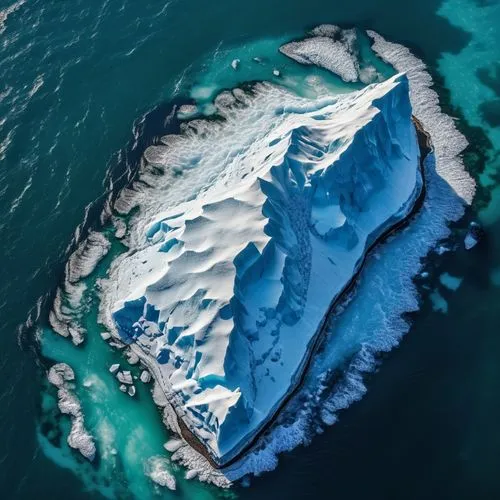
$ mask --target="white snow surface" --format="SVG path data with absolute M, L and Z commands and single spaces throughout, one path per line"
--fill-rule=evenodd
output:
M 79 451 L 84 457 L 90 461 L 94 460 L 96 453 L 96 448 L 93 438 L 85 427 L 84 416 L 82 411 L 80 402 L 74 392 L 71 384 L 75 378 L 73 369 L 68 365 L 64 363 L 59 363 L 52 366 L 47 375 L 49 382 L 58 388 L 58 406 L 61 412 L 70 416 L 71 420 L 71 429 L 67 441 L 70 447 Z
M 338 75 L 346 82 L 356 82 L 359 78 L 359 67 L 356 44 L 357 40 L 356 29 L 351 29 L 345 30 L 333 25 L 320 25 L 311 32 L 313 36 L 305 39 L 288 43 L 281 46 L 279 50 L 284 54 L 302 64 L 315 65 L 322 67 Z
M 252 98 L 239 89 L 220 97 L 219 104 L 227 121 L 220 125 L 198 121 L 190 122 L 183 136 L 162 138 L 164 145 L 148 148 L 142 177 L 150 187 L 123 194 L 121 208 L 139 204 L 140 212 L 131 222 L 130 252 L 116 262 L 110 275 L 114 286 L 103 303 L 112 312 L 117 331 L 126 342 L 134 341 L 155 364 L 155 377 L 181 418 L 220 464 L 232 459 L 266 423 L 298 382 L 310 350 L 333 299 L 341 293 L 360 266 L 368 247 L 386 230 L 409 213 L 420 191 L 419 150 L 411 117 L 408 82 L 402 74 L 386 81 L 346 95 L 305 100 L 271 85 L 258 85 Z M 148 177 L 148 166 L 162 169 L 166 175 Z

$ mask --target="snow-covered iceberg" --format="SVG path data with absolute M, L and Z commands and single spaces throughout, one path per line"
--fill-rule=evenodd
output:
M 353 281 L 369 249 L 411 214 L 423 191 L 418 138 L 412 118 L 407 77 L 398 75 L 386 81 L 345 95 L 304 100 L 268 85 L 260 89 L 264 97 L 249 99 L 243 112 L 236 104 L 229 113 L 226 126 L 214 123 L 208 133 L 199 122 L 187 149 L 181 136 L 146 151 L 145 159 L 153 168 L 171 172 L 172 190 L 176 188 L 175 177 L 185 171 L 183 195 L 162 197 L 157 185 L 149 195 L 145 190 L 130 241 L 132 248 L 112 269 L 115 286 L 109 310 L 121 340 L 136 345 L 176 412 L 184 437 L 219 466 L 241 454 L 276 414 L 299 384 L 332 306 Z M 240 104 L 246 98 L 234 92 L 222 97 Z M 250 120 L 238 119 L 244 112 Z

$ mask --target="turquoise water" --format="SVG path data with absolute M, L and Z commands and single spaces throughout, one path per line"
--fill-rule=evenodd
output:
M 44 437 L 49 425 L 54 401 L 47 394 L 32 329 L 17 330 L 40 298 L 51 294 L 59 282 L 76 227 L 84 221 L 89 225 L 98 217 L 110 177 L 116 181 L 133 167 L 143 147 L 160 132 L 172 98 L 210 97 L 212 92 L 255 79 L 272 79 L 272 69 L 301 78 L 296 65 L 271 49 L 318 23 L 333 22 L 375 29 L 390 39 L 408 45 L 429 64 L 442 99 L 472 143 L 466 160 L 482 185 L 468 218 L 480 218 L 487 230 L 487 240 L 471 254 L 460 252 L 433 258 L 429 298 L 436 289 L 447 304 L 447 314 L 435 310 L 426 294 L 410 333 L 369 382 L 367 396 L 342 414 L 340 421 L 307 446 L 281 457 L 279 469 L 253 481 L 250 488 L 234 490 L 236 496 L 306 498 L 320 497 L 363 498 L 498 498 L 500 489 L 497 477 L 498 459 L 499 378 L 498 303 L 500 191 L 497 164 L 500 85 L 498 63 L 500 9 L 497 3 L 463 0 L 411 2 L 358 2 L 352 6 L 339 2 L 255 2 L 248 4 L 189 2 L 96 2 L 50 3 L 26 0 L 15 10 L 2 0 L 0 11 L 10 13 L 0 24 L 0 226 L 2 257 L 0 276 L 1 346 L 0 423 L 4 435 L 0 443 L 0 483 L 4 498 L 75 498 L 99 498 L 104 494 L 148 496 L 155 492 L 141 471 L 143 457 L 162 454 L 166 433 L 145 388 L 141 388 L 136 402 L 113 389 L 111 377 L 95 373 L 95 367 L 120 357 L 104 346 L 91 324 L 87 344 L 81 352 L 43 328 L 44 354 L 74 360 L 78 380 L 91 379 L 87 398 L 82 398 L 91 426 L 99 429 L 105 441 L 110 407 L 118 408 L 124 421 L 130 414 L 139 417 L 113 446 L 127 462 L 107 471 L 104 462 L 96 469 L 53 447 Z M 195 482 L 179 480 L 177 497 L 214 498 L 221 492 Z M 464 279 L 456 291 L 447 289 L 438 278 L 445 272 Z M 263 52 L 271 55 L 264 65 L 255 65 L 250 58 Z M 229 65 L 235 56 L 245 61 L 236 73 Z M 140 127 L 141 116 L 154 109 L 147 127 Z M 333 91 L 342 86 L 331 81 Z

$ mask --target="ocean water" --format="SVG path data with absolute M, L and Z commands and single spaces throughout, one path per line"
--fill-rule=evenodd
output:
M 500 7 L 496 1 L 451 0 L 404 3 L 394 1 L 345 3 L 320 1 L 260 2 L 237 4 L 221 0 L 209 6 L 204 2 L 88 2 L 58 3 L 0 0 L 0 234 L 2 238 L 0 276 L 1 347 L 0 368 L 0 484 L 3 498 L 100 498 L 112 495 L 122 498 L 172 495 L 155 489 L 144 475 L 144 458 L 162 455 L 167 433 L 145 387 L 140 388 L 137 402 L 118 392 L 101 367 L 119 359 L 119 353 L 103 347 L 89 306 L 87 343 L 80 351 L 48 330 L 45 316 L 77 233 L 96 223 L 111 185 L 124 183 L 146 146 L 173 124 L 167 120 L 173 103 L 195 98 L 208 104 L 216 91 L 256 79 L 273 79 L 273 68 L 293 77 L 288 84 L 304 92 L 303 70 L 276 52 L 276 47 L 321 22 L 374 29 L 390 39 L 410 47 L 429 66 L 444 108 L 453 116 L 471 143 L 464 160 L 480 184 L 473 206 L 455 229 L 458 235 L 471 219 L 480 219 L 486 230 L 486 238 L 473 252 L 456 251 L 430 257 L 425 264 L 431 278 L 422 285 L 420 311 L 412 316 L 412 328 L 398 348 L 386 355 L 375 375 L 368 378 L 366 396 L 341 414 L 338 422 L 309 444 L 281 456 L 278 469 L 251 481 L 250 487 L 223 492 L 195 481 L 184 481 L 178 471 L 178 497 L 307 498 L 498 498 L 500 494 L 498 475 L 499 366 L 500 344 L 498 333 L 500 195 L 498 164 L 500 109 L 499 31 Z M 58 417 L 44 375 L 45 357 L 66 359 L 75 366 L 77 379 L 90 384 L 89 396 L 81 398 L 91 426 L 103 442 L 112 441 L 118 453 L 93 468 L 62 446 L 68 422 Z M 336 92 L 346 88 L 319 70 L 313 70 Z M 115 246 L 96 274 L 104 273 L 110 258 L 121 250 Z M 268 56 L 264 65 L 253 65 L 250 59 L 261 54 Z M 245 62 L 236 73 L 229 64 L 237 57 Z M 38 330 L 29 322 L 39 315 Z M 116 431 L 115 422 L 129 422 Z

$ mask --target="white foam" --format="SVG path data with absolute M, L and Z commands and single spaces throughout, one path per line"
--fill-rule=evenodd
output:
M 1 34 L 5 31 L 6 27 L 6 23 L 7 19 L 10 15 L 16 11 L 24 4 L 26 0 L 18 0 L 18 1 L 12 4 L 6 8 L 2 10 L 0 10 L 0 34 Z
M 157 456 L 149 458 L 145 465 L 145 474 L 151 478 L 151 480 L 160 486 L 165 487 L 172 491 L 176 491 L 176 484 L 175 477 L 171 471 L 168 459 L 161 456 Z

